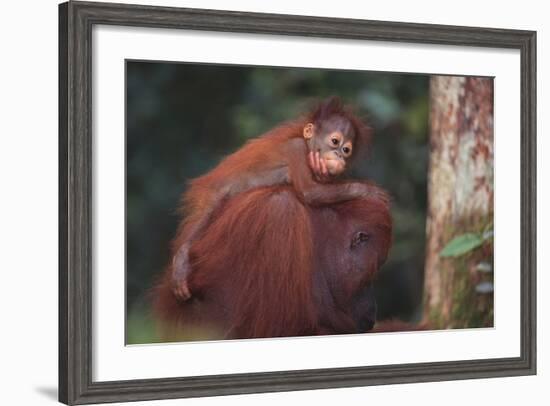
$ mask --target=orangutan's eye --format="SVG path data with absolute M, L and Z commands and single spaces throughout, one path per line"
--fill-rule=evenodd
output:
M 346 157 L 350 156 L 350 155 L 352 151 L 352 143 L 350 142 L 346 142 L 343 146 L 342 151 Z
M 339 141 L 338 139 L 334 138 L 332 138 L 331 141 L 333 145 L 338 145 Z
M 357 246 L 365 243 L 370 239 L 370 235 L 365 232 L 361 231 L 356 233 L 352 240 L 351 247 L 353 248 Z

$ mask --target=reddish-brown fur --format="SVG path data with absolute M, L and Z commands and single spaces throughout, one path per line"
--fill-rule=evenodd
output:
M 174 255 L 184 242 L 188 239 L 189 229 L 204 216 L 204 212 L 213 206 L 216 194 L 226 185 L 228 179 L 237 179 L 239 175 L 261 173 L 266 170 L 272 168 L 274 162 L 290 162 L 294 185 L 295 189 L 301 187 L 304 178 L 313 178 L 307 166 L 300 163 L 306 162 L 307 156 L 288 156 L 289 150 L 286 146 L 291 139 L 302 140 L 304 126 L 308 123 L 319 123 L 334 115 L 345 117 L 351 124 L 355 132 L 354 159 L 368 148 L 371 141 L 371 129 L 351 111 L 349 107 L 343 106 L 338 98 L 333 98 L 333 102 L 327 103 L 321 103 L 307 115 L 281 125 L 256 138 L 249 141 L 241 148 L 227 157 L 208 173 L 191 181 L 188 189 L 183 196 L 182 210 L 186 217 L 184 222 L 180 225 L 177 237 L 174 241 L 173 248 Z
M 213 220 L 202 235 L 191 247 L 190 258 L 193 271 L 189 277 L 189 285 L 194 294 L 194 299 L 183 303 L 176 300 L 170 288 L 171 265 L 166 271 L 164 278 L 154 292 L 155 311 L 167 338 L 177 338 L 192 330 L 208 331 L 207 336 L 191 338 L 248 338 L 343 333 L 362 331 L 364 312 L 372 312 L 370 283 L 375 273 L 384 261 L 391 242 L 391 222 L 387 199 L 381 199 L 382 194 L 369 198 L 341 203 L 328 207 L 313 208 L 304 205 L 289 186 L 279 186 L 257 189 L 238 195 L 223 204 L 213 216 Z M 349 237 L 354 231 L 367 229 L 373 236 L 368 246 L 349 257 Z
M 398 332 L 411 331 L 420 331 L 429 330 L 430 328 L 428 323 L 424 322 L 417 324 L 410 323 L 395 319 L 391 319 L 387 320 L 384 320 L 376 323 L 375 327 L 369 332 L 374 333 Z

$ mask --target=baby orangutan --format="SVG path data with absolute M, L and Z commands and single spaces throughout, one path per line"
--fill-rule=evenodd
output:
M 173 245 L 172 276 L 172 290 L 178 299 L 187 301 L 192 295 L 187 280 L 191 272 L 189 253 L 192 243 L 198 239 L 213 219 L 213 214 L 224 200 L 254 188 L 288 184 L 292 186 L 298 197 L 307 205 L 327 205 L 379 194 L 377 189 L 364 182 L 339 182 L 338 177 L 347 171 L 353 157 L 357 156 L 358 151 L 366 149 L 370 140 L 370 129 L 347 108 L 343 106 L 339 98 L 331 97 L 321 103 L 306 116 L 282 125 L 247 143 L 240 149 L 227 157 L 208 173 L 192 181 L 188 190 L 183 197 L 186 217 L 179 229 Z

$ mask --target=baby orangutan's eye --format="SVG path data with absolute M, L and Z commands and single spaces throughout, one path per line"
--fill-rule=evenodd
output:
M 344 143 L 342 149 L 343 154 L 347 157 L 351 155 L 352 149 L 352 143 L 348 141 L 349 142 Z
M 331 141 L 333 145 L 338 145 L 339 141 L 337 138 L 332 138 Z

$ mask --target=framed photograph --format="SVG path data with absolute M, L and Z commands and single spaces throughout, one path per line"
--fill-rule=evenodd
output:
M 59 6 L 59 287 L 59 401 L 70 404 L 162 399 L 536 374 L 536 277 L 535 273 L 536 217 L 536 32 L 526 31 L 69 1 Z

